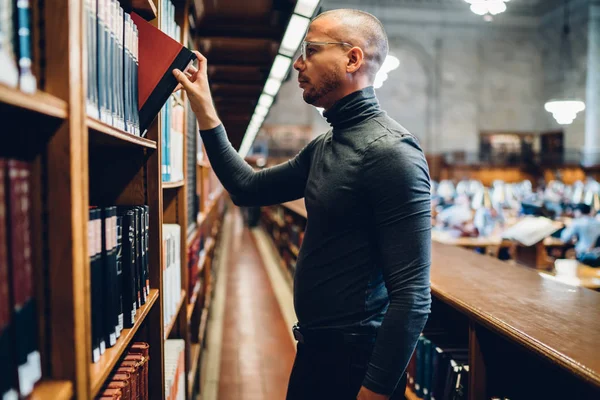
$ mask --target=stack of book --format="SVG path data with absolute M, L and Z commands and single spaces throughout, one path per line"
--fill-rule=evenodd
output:
M 450 399 L 459 400 L 468 398 L 468 380 L 469 376 L 468 353 L 467 347 L 458 343 L 444 332 L 430 332 L 419 337 L 416 349 L 412 356 L 407 369 L 408 386 L 417 396 L 425 400 L 435 400 Z
M 167 327 L 178 311 L 177 306 L 181 298 L 181 227 L 177 224 L 163 224 L 163 286 L 162 290 L 163 296 L 163 310 L 165 327 Z
M 150 291 L 149 284 L 148 252 L 149 234 L 149 206 L 111 206 L 109 207 L 91 207 L 89 213 L 88 236 L 91 275 L 92 305 L 92 361 L 97 363 L 107 347 L 114 346 L 123 329 L 131 328 L 135 322 L 137 310 L 145 304 Z
M 165 355 L 165 400 L 185 400 L 186 396 L 185 385 L 185 339 L 172 339 L 165 341 L 164 353 Z
M 109 125 L 137 136 L 141 135 L 138 107 L 138 74 L 139 62 L 138 39 L 138 30 L 130 15 L 125 13 L 118 0 L 85 0 L 87 63 L 87 114 Z
M 0 83 L 13 87 L 19 86 L 20 90 L 27 93 L 34 93 L 37 89 L 37 81 L 33 73 L 32 64 L 31 15 L 30 0 L 0 0 Z
M 183 138 L 184 110 L 179 92 L 170 96 L 163 108 L 161 113 L 162 121 L 161 127 L 162 149 L 162 178 L 163 182 L 175 182 L 183 179 Z M 160 25 L 163 32 L 179 43 L 181 35 L 180 28 L 175 21 L 175 7 L 170 0 L 162 0 L 162 9 Z
M 41 365 L 37 339 L 37 325 L 33 283 L 33 273 L 31 227 L 31 207 L 32 201 L 30 177 L 31 165 L 23 161 L 0 159 L 0 370 L 0 398 L 14 398 L 19 395 L 24 398 L 31 393 L 35 384 L 41 377 Z
M 115 369 L 98 396 L 95 398 L 103 400 L 140 400 L 149 399 L 148 385 L 149 353 L 149 344 L 142 342 L 138 342 L 132 344 L 125 356 Z

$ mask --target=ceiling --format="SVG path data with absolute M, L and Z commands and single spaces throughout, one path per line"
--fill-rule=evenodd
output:
M 342 3 L 353 6 L 368 4 L 372 6 L 391 6 L 398 7 L 423 8 L 441 10 L 463 9 L 468 11 L 468 4 L 463 0 L 371 0 L 367 1 L 363 0 L 323 0 L 322 3 L 326 8 L 329 3 L 335 3 L 336 6 Z M 511 0 L 507 4 L 507 12 L 516 14 L 535 15 L 541 15 L 559 5 L 564 4 L 565 0 Z
M 195 41 L 198 48 L 208 60 L 208 72 L 213 98 L 217 111 L 227 130 L 230 140 L 236 149 L 239 148 L 259 97 L 262 91 L 288 23 L 296 4 L 296 0 L 188 0 L 192 14 L 196 16 Z

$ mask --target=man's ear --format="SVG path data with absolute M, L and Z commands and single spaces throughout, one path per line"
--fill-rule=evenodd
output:
M 353 47 L 348 53 L 348 61 L 346 69 L 348 73 L 353 73 L 359 70 L 364 63 L 365 62 L 364 58 L 364 54 L 361 48 L 357 47 Z

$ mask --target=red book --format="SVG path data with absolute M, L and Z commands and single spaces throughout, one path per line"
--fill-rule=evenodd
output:
M 131 16 L 138 29 L 138 46 L 139 56 L 138 79 L 138 101 L 140 125 L 142 135 L 153 121 L 174 90 L 178 83 L 173 74 L 173 69 L 185 70 L 195 58 L 194 54 L 188 49 L 132 11 Z
M 8 249 L 9 259 L 9 274 L 12 284 L 11 292 L 12 298 L 15 347 L 17 362 L 19 389 L 21 396 L 28 396 L 31 392 L 35 383 L 41 378 L 41 368 L 40 357 L 37 347 L 37 330 L 35 305 L 33 295 L 33 282 L 31 233 L 30 214 L 31 210 L 30 165 L 22 161 L 8 160 L 8 224 L 10 231 L 10 236 Z
M 10 305 L 8 263 L 6 226 L 7 222 L 6 183 L 6 161 L 0 158 L 0 361 L 0 397 L 1 398 L 11 392 L 15 398 L 16 394 L 13 383 L 14 365 L 12 352 L 11 323 L 11 309 Z

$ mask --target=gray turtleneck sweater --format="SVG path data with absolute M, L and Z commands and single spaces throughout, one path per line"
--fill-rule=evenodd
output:
M 257 172 L 247 165 L 230 144 L 223 125 L 201 133 L 208 156 L 216 174 L 238 206 L 261 206 L 281 203 L 304 197 L 308 216 L 304 239 L 297 262 L 294 280 L 294 303 L 300 326 L 312 329 L 337 329 L 349 332 L 377 332 L 377 338 L 363 385 L 376 393 L 391 394 L 405 369 L 429 314 L 431 301 L 429 280 L 431 244 L 430 181 L 427 163 L 415 137 L 381 110 L 372 86 L 345 96 L 323 114 L 333 129 L 311 141 L 294 159 L 283 164 Z

